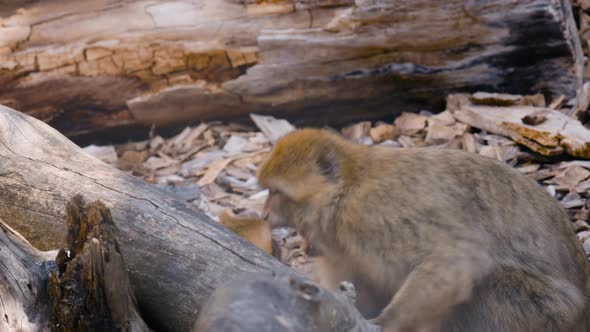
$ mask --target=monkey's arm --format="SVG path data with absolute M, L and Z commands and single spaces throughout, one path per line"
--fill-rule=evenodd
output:
M 447 315 L 452 307 L 468 300 L 477 281 L 486 276 L 492 270 L 492 261 L 485 254 L 473 255 L 468 250 L 468 257 L 464 254 L 439 256 L 431 257 L 416 267 L 410 274 L 400 289 L 378 317 L 373 320 L 373 322 L 384 327 L 386 331 L 414 331 L 424 328 L 429 329 L 431 322 L 438 322 Z

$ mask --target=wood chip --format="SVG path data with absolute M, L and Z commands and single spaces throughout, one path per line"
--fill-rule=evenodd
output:
M 574 166 L 565 169 L 560 172 L 553 178 L 553 182 L 559 186 L 557 187 L 564 188 L 573 189 L 580 183 L 590 177 L 590 171 L 582 167 L 578 166 Z
M 146 159 L 147 155 L 147 151 L 143 150 L 144 151 L 136 151 L 130 150 L 123 152 L 123 153 L 119 159 L 120 162 L 124 162 L 130 164 L 141 164 Z
M 590 161 L 579 160 L 575 160 L 575 161 L 562 162 L 556 166 L 560 169 L 563 169 L 568 168 L 574 166 L 579 166 L 590 170 Z
M 380 143 L 386 140 L 393 140 L 394 138 L 394 130 L 398 129 L 392 125 L 385 124 L 381 124 L 371 129 L 370 129 L 369 133 L 371 138 L 374 143 Z
M 568 112 L 568 116 L 573 117 L 571 118 L 576 118 L 577 114 L 581 112 L 586 111 L 590 105 L 590 82 L 585 82 L 581 89 L 581 90 L 578 94 L 578 96 L 576 104 L 574 108 Z
M 564 196 L 564 197 L 560 202 L 565 208 L 569 209 L 573 208 L 582 207 L 584 204 L 584 200 L 582 200 L 578 193 L 573 191 Z
M 428 118 L 426 116 L 420 115 L 414 113 L 410 113 L 404 112 L 399 117 L 394 120 L 394 125 L 399 128 L 401 135 L 414 135 L 422 131 L 426 128 Z
M 501 158 L 500 154 L 497 148 L 498 147 L 487 145 L 485 146 L 480 147 L 479 154 L 490 158 L 500 160 Z
M 224 151 L 228 152 L 229 155 L 234 155 L 238 154 L 242 152 L 245 145 L 246 145 L 247 141 L 246 139 L 240 136 L 236 135 L 232 135 L 227 141 L 223 148 Z
M 515 169 L 525 174 L 531 173 L 536 171 L 540 169 L 540 165 L 538 164 L 528 164 L 530 165 L 519 166 L 521 167 L 516 167 Z
M 585 180 L 578 184 L 575 189 L 577 193 L 589 193 L 590 195 L 590 180 Z
M 295 130 L 295 127 L 291 125 L 287 120 L 277 119 L 271 116 L 265 116 L 254 114 L 250 114 L 250 117 L 256 125 L 266 136 L 273 144 L 281 137 L 290 132 Z
M 432 117 L 429 121 L 432 120 L 438 121 L 439 123 L 443 125 L 450 126 L 454 125 L 456 122 L 451 112 L 447 110 L 444 111 L 433 116 Z
M 164 168 L 171 165 L 175 163 L 175 161 L 176 160 L 163 158 L 159 157 L 153 156 L 149 158 L 142 164 L 147 168 L 154 170 Z
M 480 105 L 499 106 L 534 106 L 543 107 L 546 105 L 544 96 L 541 94 L 529 95 L 527 96 L 497 93 L 477 92 L 470 97 L 470 101 L 474 104 Z
M 116 151 L 113 146 L 102 146 L 90 145 L 82 149 L 85 153 L 94 157 L 106 163 L 111 164 L 115 164 L 118 159 Z
M 159 136 L 157 136 L 153 138 L 149 141 L 150 152 L 151 150 L 152 152 L 161 147 L 164 143 L 165 142 L 163 138 Z

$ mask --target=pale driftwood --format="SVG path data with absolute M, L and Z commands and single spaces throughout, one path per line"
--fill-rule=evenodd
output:
M 162 331 L 186 331 L 192 327 L 202 304 L 217 285 L 234 277 L 243 271 L 258 272 L 284 271 L 288 269 L 278 261 L 208 218 L 204 214 L 177 200 L 165 192 L 130 175 L 115 169 L 89 156 L 59 133 L 42 122 L 5 107 L 0 107 L 0 217 L 34 244 L 45 249 L 52 249 L 63 245 L 66 235 L 65 208 L 67 200 L 81 192 L 89 201 L 100 200 L 111 210 L 122 254 L 125 259 L 132 286 L 147 323 L 154 323 Z
M 16 232 L 0 220 L 0 331 L 4 332 L 19 331 L 40 331 L 49 327 L 50 308 L 47 293 L 47 286 L 49 275 L 49 270 L 55 267 L 54 259 L 56 252 L 47 253 L 38 251 Z
M 562 112 L 547 108 L 522 105 L 504 106 L 495 106 L 496 102 L 491 95 L 487 102 L 493 105 L 483 105 L 480 100 L 475 100 L 467 94 L 449 95 L 447 106 L 457 120 L 472 126 L 489 132 L 506 136 L 538 153 L 548 156 L 559 155 L 565 153 L 578 158 L 590 159 L 590 131 L 582 125 L 580 121 L 571 118 Z M 538 123 L 527 123 L 527 118 L 532 119 L 536 118 Z M 505 97 L 499 102 L 506 103 Z M 479 103 L 474 105 L 473 101 Z
M 449 92 L 485 90 L 525 94 L 541 92 L 551 99 L 562 94 L 572 99 L 581 85 L 583 58 L 569 2 L 565 0 L 494 1 L 372 0 L 209 0 L 187 1 L 158 0 L 108 1 L 47 0 L 8 2 L 0 7 L 0 102 L 44 120 L 68 135 L 80 135 L 109 127 L 158 125 L 241 115 L 266 112 L 316 125 L 322 123 L 338 124 L 361 118 L 368 120 L 423 108 L 440 109 Z

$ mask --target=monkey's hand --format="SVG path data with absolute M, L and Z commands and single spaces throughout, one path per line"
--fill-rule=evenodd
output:
M 472 250 L 458 254 L 432 257 L 424 261 L 412 271 L 400 289 L 378 317 L 370 321 L 384 327 L 384 331 L 413 331 L 428 330 L 436 325 L 449 314 L 451 308 L 456 305 L 465 302 L 471 297 L 474 286 L 477 282 L 490 273 L 494 262 L 484 253 L 479 253 Z

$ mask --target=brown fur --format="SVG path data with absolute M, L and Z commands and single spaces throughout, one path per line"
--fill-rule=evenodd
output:
M 374 321 L 392 331 L 588 331 L 590 283 L 590 267 L 563 208 L 534 181 L 505 165 L 488 158 L 456 150 L 434 149 L 397 149 L 354 144 L 329 131 L 306 129 L 289 134 L 279 140 L 267 160 L 261 165 L 258 175 L 259 183 L 270 190 L 269 205 L 276 224 L 287 221 L 304 234 L 325 257 L 322 284 L 333 287 L 343 280 L 354 281 L 359 295 L 359 309 L 367 316 L 379 315 Z
M 272 255 L 273 253 L 273 247 L 271 231 L 268 223 L 261 219 L 254 216 L 240 217 L 233 214 L 228 211 L 224 211 L 220 216 L 220 223 L 232 231 L 253 244 L 259 248 Z

